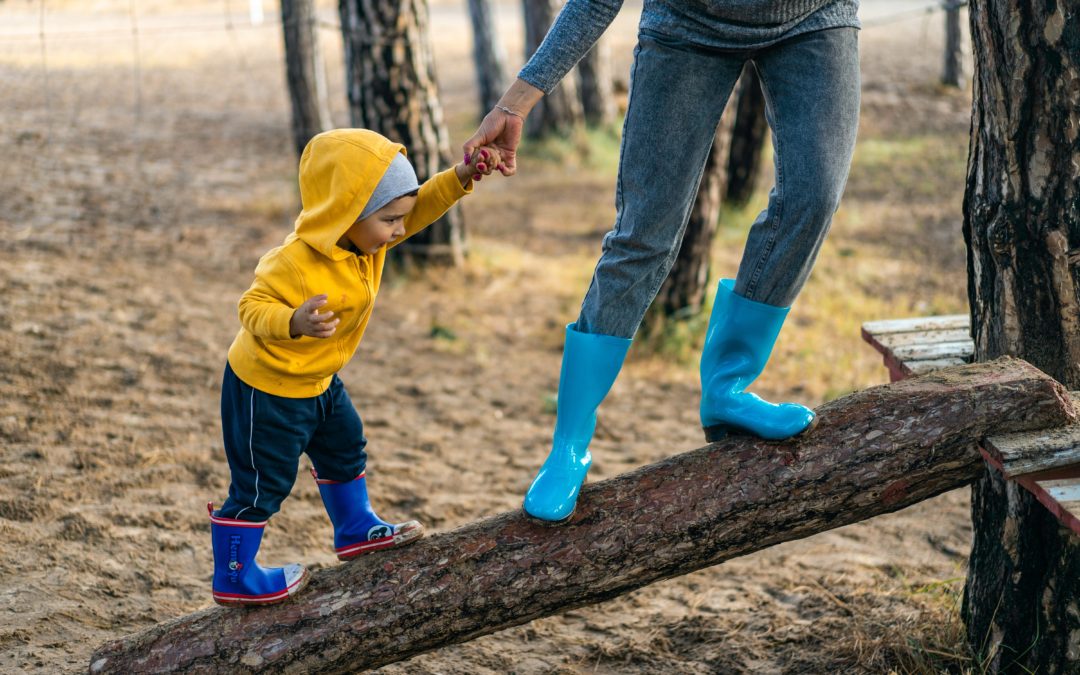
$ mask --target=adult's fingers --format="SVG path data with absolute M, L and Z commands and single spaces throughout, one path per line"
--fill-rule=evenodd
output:
M 498 168 L 502 175 L 508 177 L 516 174 L 516 152 L 504 150 L 501 151 L 501 163 Z
M 472 155 L 480 146 L 492 143 L 497 139 L 502 132 L 505 122 L 500 115 L 495 115 L 494 111 L 488 113 L 483 120 L 477 130 L 463 145 L 463 150 L 466 155 Z

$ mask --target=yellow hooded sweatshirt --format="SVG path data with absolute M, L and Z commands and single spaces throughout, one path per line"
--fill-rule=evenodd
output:
M 374 132 L 360 129 L 342 129 L 321 133 L 310 141 L 300 159 L 299 177 L 303 209 L 282 245 L 267 252 L 259 261 L 252 286 L 244 293 L 238 304 L 242 327 L 229 349 L 228 361 L 235 374 L 248 385 L 267 393 L 290 398 L 316 397 L 328 388 L 332 377 L 352 357 L 368 324 L 383 272 L 387 246 L 372 255 L 355 253 L 337 245 L 359 216 L 395 155 L 406 149 Z M 472 188 L 464 189 L 452 168 L 437 174 L 420 187 L 415 207 L 405 219 L 405 235 L 395 245 L 429 226 Z M 319 311 L 331 310 L 340 321 L 331 338 L 290 337 L 289 323 L 295 309 L 312 296 L 326 293 L 329 302 Z

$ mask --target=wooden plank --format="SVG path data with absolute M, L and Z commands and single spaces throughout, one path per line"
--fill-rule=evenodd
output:
M 1038 498 L 1040 492 L 1046 495 L 1051 502 L 1049 506 L 1043 498 L 1039 500 L 1061 520 L 1063 524 L 1080 535 L 1080 477 L 1066 480 L 1054 480 L 1034 481 L 1035 487 L 1039 492 L 1033 491 Z
M 909 376 L 914 376 L 921 375 L 948 367 L 967 364 L 969 362 L 963 358 L 955 357 L 946 358 L 900 362 L 902 371 Z
M 865 332 L 878 336 L 891 333 L 916 332 L 934 330 L 970 329 L 970 316 L 966 314 L 958 314 L 956 315 L 949 315 L 900 319 L 894 319 L 865 322 L 862 327 Z
M 969 360 L 973 354 L 974 348 L 973 341 L 969 339 L 959 342 L 945 342 L 934 344 L 915 344 L 897 347 L 892 350 L 895 357 L 899 360 L 905 362 L 912 361 L 936 359 L 959 358 Z
M 1054 477 L 1080 476 L 1080 422 L 1060 428 L 990 437 L 984 440 L 984 447 L 998 459 L 1004 475 L 1008 478 L 1026 476 L 1036 479 Z M 1074 407 L 1080 411 L 1080 390 L 1069 393 Z
M 1060 520 L 1063 525 L 1080 536 L 1080 504 L 1071 499 L 1080 487 L 1080 479 L 1074 478 L 1063 480 L 1037 480 L 1029 476 L 1020 476 L 1013 479 L 1016 483 L 1028 491 L 1049 511 Z M 998 457 L 980 445 L 979 450 L 988 464 L 998 470 L 1003 472 L 1003 468 Z M 1055 495 L 1067 498 L 1068 507 L 1057 499 Z
M 939 343 L 971 341 L 968 329 L 937 330 L 917 332 L 889 333 L 874 336 L 878 343 L 887 348 L 893 349 L 914 344 L 935 344 Z

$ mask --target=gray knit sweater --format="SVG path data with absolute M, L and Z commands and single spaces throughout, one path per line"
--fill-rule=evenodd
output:
M 754 50 L 802 33 L 837 27 L 860 27 L 857 16 L 858 0 L 644 0 L 639 30 L 675 38 L 710 48 L 725 50 Z M 624 0 L 568 0 L 539 48 L 518 75 L 522 79 L 548 94 L 599 38 L 620 10 Z

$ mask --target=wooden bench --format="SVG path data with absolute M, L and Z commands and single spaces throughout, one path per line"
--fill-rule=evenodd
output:
M 1014 481 L 1032 493 L 1044 506 L 1074 532 L 1080 535 L 1080 422 L 1063 428 L 986 438 L 980 450 L 985 459 L 1008 479 Z M 883 355 L 883 360 L 893 382 L 946 367 L 972 362 L 975 347 L 970 336 L 970 319 L 967 314 L 865 322 L 861 330 L 863 339 Z M 1070 392 L 1074 405 L 1080 411 L 1080 392 Z

